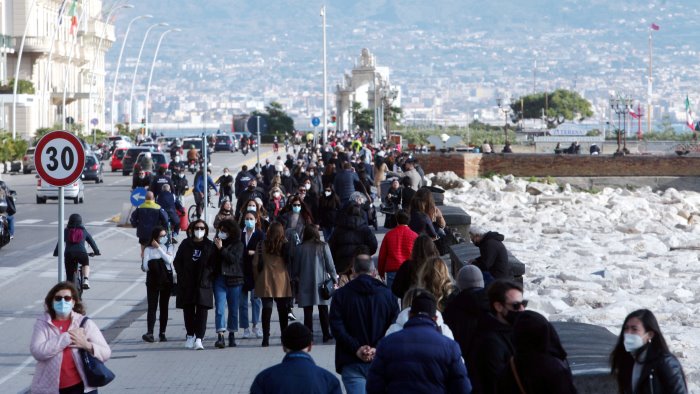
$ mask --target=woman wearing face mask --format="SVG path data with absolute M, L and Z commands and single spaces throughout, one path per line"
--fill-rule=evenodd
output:
M 611 372 L 617 380 L 619 393 L 670 393 L 679 394 L 688 392 L 685 376 L 681 365 L 677 358 L 670 352 L 654 314 L 646 309 L 640 309 L 629 314 L 625 319 L 616 345 L 610 356 Z
M 144 250 L 144 254 L 142 262 L 142 270 L 147 273 L 146 281 L 148 310 L 147 313 L 147 333 L 142 336 L 142 339 L 147 342 L 154 342 L 154 330 L 156 311 L 160 307 L 160 320 L 159 340 L 163 342 L 167 341 L 165 334 L 168 318 L 169 300 L 173 285 L 173 270 L 172 266 L 173 258 L 173 254 L 172 245 L 168 243 L 167 231 L 158 225 L 152 231 L 150 244 Z
M 89 318 L 81 329 L 80 325 L 85 317 L 85 309 L 73 284 L 69 282 L 60 282 L 49 291 L 44 300 L 45 313 L 35 321 L 30 347 L 30 352 L 37 362 L 31 386 L 30 393 L 52 393 L 68 394 L 97 393 L 97 388 L 87 386 L 84 367 L 79 354 L 79 349 L 84 349 L 101 361 L 105 362 L 110 358 L 111 350 L 97 325 Z
M 278 219 L 280 213 L 284 207 L 286 203 L 286 199 L 279 187 L 272 186 L 270 190 L 270 195 L 269 200 L 267 206 L 267 210 L 269 213 L 271 222 Z
M 245 229 L 245 221 L 244 217 L 246 213 L 252 213 L 255 217 L 256 221 L 259 225 L 264 234 L 269 226 L 269 221 L 267 217 L 267 213 L 262 207 L 258 201 L 254 199 L 249 199 L 242 207 L 239 215 L 240 217 L 239 226 L 242 230 Z
M 285 235 L 289 241 L 294 246 L 300 244 L 305 225 L 313 223 L 313 219 L 309 211 L 300 196 L 296 195 L 289 198 L 287 204 L 282 211 L 278 219 L 280 223 L 282 223 L 285 229 Z
M 261 327 L 256 326 L 260 318 L 261 302 L 260 298 L 256 297 L 253 291 L 255 287 L 253 272 L 253 260 L 256 253 L 256 248 L 258 243 L 264 240 L 264 234 L 260 227 L 260 224 L 255 213 L 251 212 L 247 212 L 243 215 L 244 221 L 244 230 L 241 235 L 241 240 L 244 246 L 243 255 L 243 261 L 244 283 L 239 304 L 240 328 L 244 329 L 243 338 L 249 338 L 254 334 L 258 338 L 262 338 L 263 334 Z M 249 327 L 248 307 L 249 297 L 252 310 L 252 333 Z
M 233 219 L 234 215 L 233 216 L 232 204 L 230 200 L 224 200 L 219 211 L 215 217 L 213 225 L 215 229 L 218 229 L 220 224 L 224 220 L 229 219 Z
M 216 249 L 214 268 L 215 273 L 214 286 L 215 310 L 215 322 L 217 334 L 217 340 L 215 344 L 217 348 L 226 348 L 225 334 L 228 329 L 229 347 L 236 347 L 235 334 L 238 328 L 239 307 L 241 292 L 244 281 L 243 264 L 243 246 L 238 225 L 230 218 L 221 222 L 219 231 L 214 241 Z M 228 307 L 228 319 L 225 312 Z
M 325 184 L 323 194 L 319 199 L 319 224 L 324 236 L 324 240 L 329 240 L 335 227 L 338 210 L 340 209 L 340 200 L 333 190 L 332 184 Z
M 174 259 L 174 267 L 178 276 L 178 291 L 176 301 L 176 307 L 183 310 L 186 333 L 186 348 L 200 350 L 204 349 L 202 341 L 205 334 L 208 315 L 208 310 L 213 307 L 213 262 L 214 246 L 212 241 L 208 239 L 208 226 L 204 220 L 199 219 L 191 223 L 187 231 L 188 238 L 180 244 Z

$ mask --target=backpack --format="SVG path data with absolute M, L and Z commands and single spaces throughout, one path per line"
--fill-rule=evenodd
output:
M 70 228 L 68 232 L 68 242 L 75 244 L 82 242 L 84 234 L 82 228 Z

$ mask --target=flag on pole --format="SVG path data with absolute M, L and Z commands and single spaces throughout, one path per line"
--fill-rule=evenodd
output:
M 634 110 L 630 109 L 629 111 L 629 115 L 633 118 L 635 119 L 639 119 L 640 117 L 640 115 L 636 112 Z
M 650 27 L 651 29 L 655 31 L 659 31 L 660 30 L 660 26 L 654 23 L 652 23 Z
M 73 0 L 69 11 L 69 15 L 71 18 L 70 34 L 73 34 L 75 29 L 78 25 L 76 12 L 77 4 L 77 0 Z
M 325 16 L 325 6 L 324 4 L 321 8 L 320 12 L 320 16 L 323 16 L 321 17 Z
M 685 104 L 686 118 L 686 124 L 693 132 L 695 129 L 694 121 L 693 117 L 693 114 L 690 107 L 690 102 L 688 96 L 686 96 Z
M 57 18 L 58 20 L 57 22 L 59 26 L 60 24 L 61 26 L 63 17 L 65 10 L 65 8 L 67 0 L 63 0 L 58 10 Z

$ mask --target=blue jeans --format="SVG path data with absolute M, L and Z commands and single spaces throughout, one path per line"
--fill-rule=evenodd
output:
M 14 228 L 15 230 L 14 223 L 14 215 L 8 215 L 7 217 L 9 228 L 9 232 L 10 236 L 14 236 Z
M 262 305 L 260 298 L 254 296 L 254 291 L 241 291 L 241 296 L 239 299 L 239 305 L 240 327 L 244 329 L 249 328 L 248 308 L 248 304 L 249 298 L 252 305 L 252 324 L 255 325 L 260 321 L 261 303 Z
M 393 282 L 394 281 L 396 276 L 396 272 L 387 272 L 385 273 L 386 279 L 386 283 L 388 288 L 391 289 Z
M 231 332 L 237 331 L 238 323 L 239 301 L 240 303 L 242 285 L 236 286 L 226 286 L 224 276 L 219 276 L 214 282 L 215 316 L 215 324 L 217 332 L 222 332 L 227 330 Z M 225 321 L 226 311 L 228 307 L 228 317 Z
M 370 365 L 370 363 L 365 363 L 362 362 L 346 365 L 342 368 L 341 377 L 347 394 L 366 394 L 366 381 Z

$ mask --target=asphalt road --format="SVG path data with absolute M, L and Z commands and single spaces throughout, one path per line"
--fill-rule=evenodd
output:
M 3 175 L 3 179 L 18 193 L 15 236 L 11 243 L 0 249 L 0 286 L 2 293 L 0 300 L 0 332 L 3 338 L 3 344 L 0 348 L 0 393 L 25 392 L 31 382 L 34 360 L 29 353 L 29 344 L 35 319 L 43 310 L 43 300 L 48 290 L 57 281 L 57 260 L 52 255 L 58 236 L 58 205 L 54 200 L 44 204 L 36 204 L 35 192 L 36 182 L 35 174 L 21 175 Z M 65 218 L 74 213 L 80 213 L 87 228 L 100 248 L 102 255 L 91 259 L 91 289 L 85 292 L 84 299 L 89 315 L 103 329 L 109 327 L 121 317 L 128 313 L 145 298 L 144 276 L 140 269 L 139 249 L 134 229 L 117 227 L 110 219 L 119 214 L 123 204 L 129 202 L 131 177 L 122 176 L 120 172 L 110 173 L 109 163 L 105 162 L 104 184 L 85 183 L 85 203 L 76 205 L 71 201 L 65 203 Z M 245 157 L 239 153 L 218 152 L 213 155 L 213 175 L 218 176 L 226 165 L 235 174 L 243 164 L 255 165 L 256 154 L 249 154 Z M 261 160 L 272 153 L 271 148 L 262 147 Z M 188 174 L 189 182 L 191 186 L 193 176 Z M 210 218 L 216 213 L 211 211 Z

